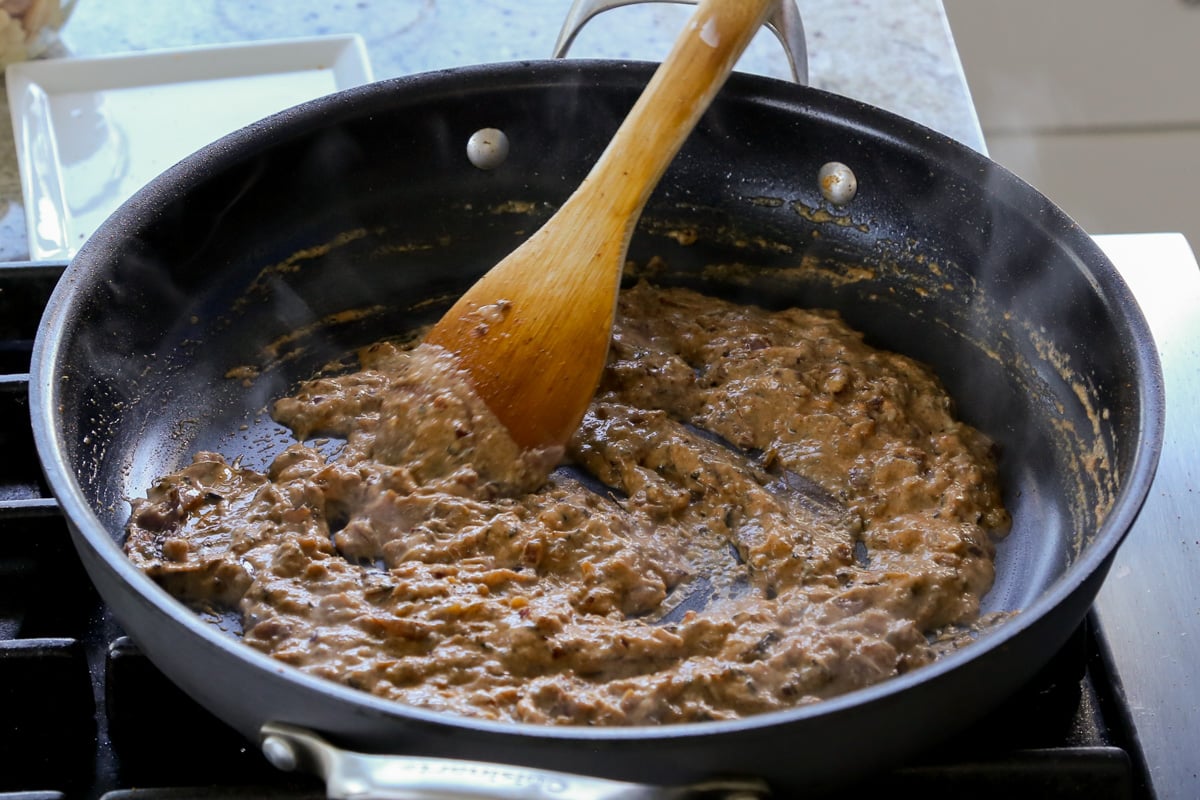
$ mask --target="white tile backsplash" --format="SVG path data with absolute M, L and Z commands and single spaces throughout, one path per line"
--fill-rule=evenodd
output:
M 1200 35 L 1200 3 L 1187 0 L 1005 0 L 1001 3 L 976 0 L 945 0 L 946 9 L 991 157 L 1039 188 L 1093 233 L 1181 231 L 1195 244 L 1200 244 Z

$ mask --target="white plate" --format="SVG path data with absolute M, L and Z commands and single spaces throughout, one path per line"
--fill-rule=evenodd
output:
M 25 62 L 7 67 L 6 79 L 27 220 L 31 259 L 68 259 L 118 206 L 149 181 L 182 158 L 230 132 L 290 106 L 373 80 L 364 42 L 358 35 L 334 36 L 157 51 L 112 56 Z

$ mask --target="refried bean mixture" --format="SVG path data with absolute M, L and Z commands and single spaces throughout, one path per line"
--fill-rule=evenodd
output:
M 992 585 L 995 541 L 1008 527 L 989 439 L 951 416 L 951 401 L 929 370 L 908 358 L 869 347 L 832 312 L 761 309 L 643 283 L 623 292 L 608 365 L 596 397 L 565 453 L 521 453 L 457 371 L 453 357 L 433 346 L 380 343 L 361 352 L 359 372 L 314 379 L 274 406 L 273 415 L 298 437 L 262 475 L 207 451 L 134 502 L 125 549 L 133 562 L 198 611 L 239 615 L 244 642 L 308 673 L 415 706 L 481 718 L 551 724 L 638 725 L 735 718 L 809 703 L 887 679 L 932 661 L 951 632 L 978 621 L 980 598 Z M 304 442 L 322 435 L 346 440 L 329 459 Z

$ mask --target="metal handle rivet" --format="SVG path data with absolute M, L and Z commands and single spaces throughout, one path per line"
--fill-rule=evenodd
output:
M 298 759 L 295 751 L 291 744 L 278 736 L 268 736 L 263 740 L 261 749 L 268 762 L 281 771 L 289 772 L 295 770 L 298 765 Z
M 491 170 L 500 166 L 507 158 L 509 151 L 509 139 L 503 131 L 493 128 L 484 128 L 473 133 L 467 142 L 467 155 L 472 164 L 483 170 Z
M 837 161 L 824 164 L 820 169 L 818 175 L 819 188 L 822 195 L 826 200 L 836 205 L 845 205 L 852 201 L 857 192 L 858 185 L 856 176 L 848 166 Z

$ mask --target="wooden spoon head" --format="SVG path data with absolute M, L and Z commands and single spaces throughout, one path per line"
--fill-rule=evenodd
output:
M 578 426 L 597 387 L 607 352 L 606 328 L 601 324 L 599 332 L 582 333 L 572 324 L 570 332 L 560 326 L 549 333 L 541 332 L 552 325 L 541 315 L 531 314 L 528 305 L 502 300 L 488 305 L 474 306 L 449 318 L 425 340 L 455 353 L 477 393 L 508 430 L 516 443 L 524 448 L 563 446 Z
M 608 349 L 625 249 L 623 230 L 595 234 L 601 241 L 561 235 L 556 226 L 572 226 L 567 208 L 483 277 L 443 316 L 425 340 L 455 353 L 478 394 L 523 448 L 563 446 L 578 426 L 602 376 Z M 571 269 L 550 268 L 557 259 L 573 259 Z

